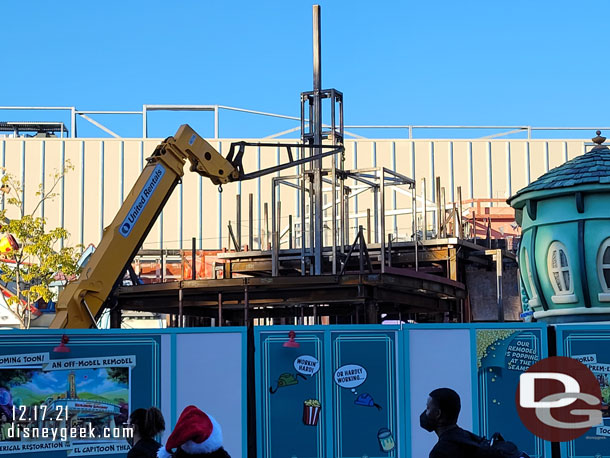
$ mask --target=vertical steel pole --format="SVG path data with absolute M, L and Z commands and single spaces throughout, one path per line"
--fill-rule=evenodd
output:
M 378 228 L 379 220 L 379 194 L 380 190 L 379 187 L 373 187 L 373 207 L 374 205 L 373 212 L 373 216 L 374 238 L 374 242 L 377 243 L 379 242 L 379 232 Z
M 249 245 L 249 250 L 253 250 L 254 225 L 253 222 L 253 195 L 251 192 L 249 195 L 249 235 L 248 239 Z
M 180 281 L 179 292 L 178 290 L 179 312 L 179 320 L 178 327 L 183 327 L 183 295 L 182 284 Z
M 288 217 L 288 226 L 289 240 L 289 244 L 288 248 L 291 249 L 293 249 L 293 222 L 291 213 Z
M 281 223 L 280 225 L 281 217 L 281 201 L 276 202 L 277 220 L 272 235 L 272 241 L 273 245 L 272 250 L 272 276 L 279 276 L 279 265 L 280 243 Z
M 71 138 L 76 138 L 76 108 L 72 106 L 71 111 L 71 125 L 70 134 Z
M 498 317 L 498 322 L 504 322 L 503 294 L 502 287 L 503 268 L 502 257 L 502 250 L 498 249 L 495 256 L 496 260 L 497 299 Z
M 281 225 L 281 200 L 278 200 L 276 204 L 277 208 L 277 218 L 276 229 L 278 240 L 277 239 L 278 245 L 278 250 L 282 242 L 281 241 L 282 228 Z M 279 185 L 278 186 L 278 195 L 280 191 Z
M 237 242 L 240 252 L 242 248 L 241 229 L 241 194 L 237 194 L 236 197 L 236 234 Z
M 458 186 L 457 190 L 458 196 L 458 202 L 459 208 L 458 219 L 459 229 L 458 234 L 461 239 L 465 238 L 464 237 L 462 218 L 463 218 L 463 210 L 462 199 L 461 186 Z
M 305 227 L 306 223 L 305 210 L 306 188 L 306 174 L 305 170 L 303 166 L 301 166 L 301 174 L 302 174 L 300 178 L 301 182 L 300 202 L 301 208 L 300 242 L 301 248 L 301 275 L 304 276 L 305 274 L 306 264 L 305 260 L 306 246 Z
M 445 193 L 445 188 L 441 186 L 441 197 L 439 205 L 442 205 L 442 209 L 440 213 L 442 216 L 442 235 L 444 239 L 448 236 L 447 227 L 447 217 Z
M 426 179 L 422 177 L 422 188 L 423 210 L 423 226 L 422 230 L 423 234 L 423 240 L 427 240 L 427 205 L 426 184 Z
M 417 184 L 413 183 L 412 188 L 412 204 L 413 226 L 413 234 L 415 258 L 415 270 L 418 271 L 418 246 L 417 223 L 417 206 L 416 185 Z
M 222 292 L 219 292 L 218 295 L 218 326 L 221 327 L 222 327 L 223 323 L 222 322 Z
M 344 183 L 344 179 L 340 177 L 340 186 L 339 190 L 340 196 L 340 231 L 341 229 L 340 237 L 340 252 L 344 253 L 345 249 L 346 231 L 346 211 L 345 206 Z
M 367 208 L 367 213 L 366 211 L 367 217 L 366 215 L 367 223 L 367 239 L 366 243 L 369 244 L 371 244 L 371 215 L 370 208 Z
M 436 237 L 437 239 L 441 237 L 441 232 L 442 228 L 441 223 L 441 191 L 440 193 L 441 184 L 440 177 L 436 177 L 436 185 L 434 190 L 436 207 Z
M 194 236 L 192 239 L 192 262 L 191 260 L 192 268 L 192 280 L 196 280 L 196 271 L 197 267 L 196 260 L 196 239 Z
M 386 258 L 385 247 L 386 242 L 385 237 L 385 170 L 382 166 L 379 173 L 381 173 L 380 180 L 380 187 L 379 191 L 380 201 L 379 228 L 380 234 L 379 241 L 381 245 L 380 247 L 381 255 L 381 273 L 385 273 L 385 262 Z
M 313 5 L 313 101 L 314 105 L 313 110 L 313 141 L 314 145 L 321 145 L 322 141 L 321 92 L 321 35 L 320 18 L 321 14 L 319 5 Z M 322 159 L 317 159 L 314 163 L 314 193 L 315 211 L 314 238 L 315 274 L 319 276 L 322 272 L 323 228 L 323 209 L 322 186 Z M 321 154 L 320 148 L 315 148 L 314 154 L 317 155 Z
M 314 210 L 315 204 L 314 185 L 310 180 L 309 185 L 309 237 L 310 241 L 309 246 L 309 255 L 312 257 L 310 265 L 310 275 L 315 275 L 315 256 L 314 251 L 316 246 L 315 243 L 316 237 L 314 233 L 315 229 L 314 228 Z
M 244 325 L 247 326 L 249 325 L 249 296 L 247 279 L 244 279 Z
M 264 250 L 269 250 L 270 248 L 269 226 L 268 213 L 268 204 L 266 201 L 264 204 L 264 213 L 263 211 L 264 217 L 265 237 L 265 241 Z
M 277 276 L 277 261 L 278 261 L 276 253 L 277 243 L 277 234 L 276 211 L 277 206 L 276 203 L 276 180 L 275 176 L 272 180 L 271 210 L 271 247 L 272 269 L 272 276 Z M 267 218 L 267 214 L 265 210 L 265 218 Z
M 395 142 L 391 142 L 392 169 L 396 173 L 396 159 Z M 396 213 L 393 218 L 393 234 L 398 238 L 398 218 Z M 397 193 L 394 187 L 392 194 L 392 210 L 397 211 Z
M 331 226 L 332 238 L 331 236 L 332 244 L 332 275 L 336 274 L 337 243 L 336 225 L 337 225 L 336 190 L 336 155 L 333 155 L 333 160 L 331 174 L 331 183 L 332 191 L 331 189 L 332 209 L 332 222 Z

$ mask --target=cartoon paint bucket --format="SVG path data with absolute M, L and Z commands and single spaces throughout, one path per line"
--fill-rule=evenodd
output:
M 392 451 L 395 447 L 395 443 L 394 439 L 390 430 L 386 428 L 381 428 L 378 432 L 378 438 L 381 450 L 384 452 L 388 452 Z
M 321 406 L 320 401 L 313 399 L 304 401 L 303 412 L 303 424 L 310 426 L 316 426 L 318 422 L 320 414 Z

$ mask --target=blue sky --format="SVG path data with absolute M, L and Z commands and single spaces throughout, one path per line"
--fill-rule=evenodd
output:
M 553 126 L 592 126 L 605 124 L 609 62 L 603 50 L 606 42 L 602 19 L 608 14 L 608 2 L 598 1 L 389 1 L 372 2 L 352 1 L 322 1 L 323 86 L 344 91 L 346 124 L 486 124 Z M 0 105 L 51 105 L 103 110 L 139 110 L 143 104 L 218 104 L 299 116 L 299 93 L 312 88 L 312 1 L 212 1 L 206 0 L 85 2 L 69 0 L 54 2 L 35 0 L 31 2 L 2 2 L 0 36 L 4 45 Z M 296 126 L 291 121 L 275 121 L 243 114 L 223 113 L 221 137 L 259 137 Z M 184 120 L 194 123 L 204 136 L 211 136 L 211 114 L 172 114 L 151 116 L 151 136 L 167 136 Z M 133 116 L 114 121 L 102 115 L 95 117 L 123 136 L 137 136 L 141 130 L 139 118 Z M 0 113 L 0 120 L 26 119 L 26 113 Z M 98 130 L 79 122 L 79 135 L 91 135 Z M 36 119 L 60 119 L 60 113 L 42 113 Z

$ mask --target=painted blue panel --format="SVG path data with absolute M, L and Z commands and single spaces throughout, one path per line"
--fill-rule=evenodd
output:
M 558 356 L 573 357 L 587 355 L 594 355 L 595 363 L 583 361 L 593 372 L 598 378 L 602 392 L 602 410 L 604 426 L 610 427 L 610 373 L 604 365 L 610 365 L 610 324 L 592 324 L 579 326 L 571 325 L 557 326 L 557 350 Z M 610 458 L 610 437 L 596 427 L 592 427 L 586 434 L 577 439 L 566 443 L 562 443 L 562 456 L 569 458 Z
M 297 456 L 301 458 L 317 458 L 326 457 L 325 417 L 322 410 L 326 404 L 326 397 L 324 379 L 326 373 L 324 359 L 324 332 L 301 328 L 295 339 L 300 348 L 290 348 L 282 346 L 287 340 L 287 332 L 259 332 L 257 340 L 257 353 L 260 359 L 260 369 L 257 380 L 257 387 L 260 410 L 258 416 L 260 434 L 258 440 L 259 456 L 267 458 L 281 458 Z M 320 362 L 319 369 L 313 374 L 306 372 L 304 363 L 295 365 L 297 359 Z M 311 358 L 300 358 L 305 355 Z
M 333 386 L 332 394 L 333 442 L 333 456 L 339 458 L 348 458 L 366 456 L 372 458 L 397 456 L 399 436 L 397 413 L 398 409 L 397 400 L 396 333 L 379 331 L 359 332 L 338 331 L 331 333 L 332 368 Z
M 477 329 L 476 336 L 478 395 L 478 414 L 480 434 L 489 438 L 496 432 L 500 432 L 506 439 L 515 443 L 533 458 L 544 456 L 544 442 L 530 433 L 520 420 L 517 410 L 515 398 L 520 375 L 532 365 L 547 355 L 541 329 Z

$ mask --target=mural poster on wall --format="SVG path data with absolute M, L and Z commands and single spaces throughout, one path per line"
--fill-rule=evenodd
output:
M 130 449 L 123 424 L 134 409 L 159 405 L 160 383 L 160 335 L 131 335 L 123 333 L 100 335 L 70 334 L 67 352 L 55 352 L 62 335 L 31 333 L 24 334 L 13 332 L 4 334 L 0 340 L 0 455 L 13 455 L 23 458 L 64 458 L 80 456 L 95 458 L 110 455 L 117 458 L 125 457 Z
M 128 419 L 130 391 L 130 370 L 136 363 L 136 355 L 52 360 L 47 352 L 36 355 L 3 355 L 0 359 L 0 454 L 9 454 L 66 450 L 68 456 L 81 456 L 102 453 L 121 453 L 130 451 L 121 425 Z
M 542 440 L 532 435 L 521 422 L 516 408 L 515 397 L 520 375 L 543 357 L 540 329 L 525 330 L 505 329 L 476 329 L 476 336 L 479 420 L 480 434 L 489 438 L 496 432 L 500 432 L 504 438 L 513 442 L 532 457 L 542 457 L 544 453 L 544 444 Z

